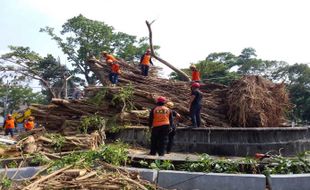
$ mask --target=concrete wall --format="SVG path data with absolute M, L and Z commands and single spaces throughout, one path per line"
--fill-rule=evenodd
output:
M 281 154 L 288 156 L 293 155 L 310 149 L 310 133 L 308 127 L 296 127 L 294 128 L 207 128 L 191 129 L 179 128 L 175 137 L 175 142 L 174 151 L 194 152 L 201 153 L 207 153 L 213 155 L 236 156 L 251 156 L 258 152 L 260 153 L 264 153 L 271 150 L 277 150 L 282 149 Z M 128 143 L 136 143 L 142 145 L 148 145 L 149 141 L 146 127 L 134 127 L 130 128 L 126 128 L 119 133 L 117 137 Z
M 271 190 L 309 190 L 310 188 L 310 174 L 293 174 L 289 175 L 270 175 L 272 176 L 268 177 L 268 181 L 270 185 Z

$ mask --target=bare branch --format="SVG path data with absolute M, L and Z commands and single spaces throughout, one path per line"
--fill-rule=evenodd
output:
M 150 24 L 147 20 L 146 22 L 147 28 L 148 26 L 149 34 L 149 40 L 151 52 L 153 57 L 162 63 L 167 66 L 174 71 L 179 75 L 181 76 L 183 80 L 187 81 L 191 81 L 188 75 L 182 71 L 178 69 L 171 64 L 161 58 L 156 55 L 153 47 L 152 36 L 151 24 L 155 22 L 155 20 L 153 20 Z

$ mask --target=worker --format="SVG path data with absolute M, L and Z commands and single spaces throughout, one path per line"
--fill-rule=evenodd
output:
M 154 108 L 150 111 L 149 120 L 149 126 L 151 129 L 151 146 L 150 155 L 156 155 L 157 152 L 159 156 L 164 156 L 165 152 L 166 145 L 168 140 L 168 135 L 171 125 L 173 121 L 172 115 L 170 109 L 165 106 L 166 98 L 161 96 L 159 98 L 158 96 L 156 103 L 156 107 Z
M 200 127 L 201 121 L 201 115 L 200 117 L 202 97 L 203 96 L 201 91 L 199 90 L 200 86 L 200 84 L 196 82 L 195 82 L 191 84 L 191 94 L 189 106 L 189 110 L 192 123 L 192 127 L 195 128 Z
M 200 82 L 201 78 L 200 80 L 200 72 L 199 72 L 194 64 L 193 63 L 190 67 L 190 68 L 192 72 L 192 81 L 195 82 Z
M 145 54 L 142 55 L 140 60 L 141 70 L 143 76 L 148 76 L 148 75 L 150 64 L 153 65 L 153 63 L 151 59 L 151 49 L 147 49 L 145 53 Z
M 113 55 L 109 54 L 105 51 L 104 51 L 102 52 L 101 53 L 101 54 L 105 60 L 108 64 L 114 62 L 118 62 L 118 61 Z
M 3 126 L 3 127 L 5 130 L 5 136 L 10 134 L 13 139 L 14 136 L 13 131 L 15 128 L 15 126 L 17 126 L 15 121 L 11 114 L 7 114 L 7 118 L 4 123 Z
M 35 124 L 34 122 L 34 118 L 35 117 L 31 116 L 26 120 L 25 119 L 24 126 L 24 127 L 26 131 L 30 131 L 34 128 Z
M 176 133 L 176 126 L 178 121 L 181 117 L 180 114 L 178 114 L 174 109 L 173 111 L 174 105 L 174 103 L 170 101 L 166 103 L 166 107 L 168 107 L 171 111 L 171 112 L 173 119 L 171 126 L 171 128 L 168 135 L 167 153 L 168 154 L 170 153 L 174 142 L 174 137 Z
M 111 64 L 111 71 L 109 75 L 109 79 L 111 82 L 113 87 L 115 87 L 118 82 L 118 77 L 120 73 L 120 67 L 118 63 L 116 62 L 112 62 L 111 60 L 107 60 L 109 61 L 107 62 Z
M 113 56 L 114 55 L 109 54 L 105 51 L 104 51 L 101 53 L 102 55 L 105 59 L 106 60 L 107 64 L 111 66 L 111 70 L 109 75 L 109 79 L 112 84 L 110 85 L 113 87 L 115 87 L 118 82 L 118 77 L 120 73 L 120 67 L 118 63 L 120 62 Z

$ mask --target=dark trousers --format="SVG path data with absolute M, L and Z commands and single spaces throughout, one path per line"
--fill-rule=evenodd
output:
M 14 136 L 13 131 L 15 129 L 10 128 L 6 128 L 5 131 L 5 136 L 6 136 L 10 134 L 12 138 Z
M 149 67 L 150 66 L 141 64 L 141 71 L 143 76 L 148 76 L 149 68 Z
M 118 82 L 118 74 L 116 73 L 111 72 L 109 75 L 109 80 L 110 80 L 112 84 L 117 84 Z
M 171 152 L 172 147 L 174 142 L 174 137 L 176 133 L 176 130 L 174 129 L 173 128 L 171 132 L 169 132 L 168 137 L 167 152 L 167 153 Z
M 166 146 L 168 140 L 169 126 L 165 125 L 166 126 L 162 126 L 154 127 L 152 128 L 151 139 L 151 149 L 150 154 L 152 155 L 156 155 L 157 152 L 160 156 L 163 156 L 165 154 L 165 150 Z
M 201 123 L 201 106 L 192 106 L 190 110 L 190 115 L 192 123 L 192 125 L 194 128 L 199 127 L 200 127 Z

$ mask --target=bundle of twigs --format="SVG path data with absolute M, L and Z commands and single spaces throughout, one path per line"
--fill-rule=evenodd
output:
M 291 105 L 285 87 L 283 83 L 279 84 L 275 84 L 270 81 L 263 78 L 259 76 L 247 76 L 231 84 L 227 93 L 227 103 L 229 108 L 228 113 L 229 120 L 231 121 L 232 126 L 239 127 L 279 127 L 284 120 L 285 113 L 290 109 Z
M 163 189 L 157 187 L 149 182 L 141 179 L 137 173 L 129 172 L 125 170 L 106 163 L 104 162 L 100 162 L 100 166 L 95 169 L 88 168 L 86 169 L 81 169 L 76 166 L 75 169 L 70 169 L 74 167 L 74 165 L 70 165 L 44 176 L 41 176 L 30 181 L 30 184 L 26 186 L 19 186 L 18 189 L 28 190 L 33 189 L 41 190 L 42 189 L 50 189 L 54 190 L 69 189 L 111 189 L 115 190 L 122 189 L 139 189 L 143 190 L 154 189 Z

